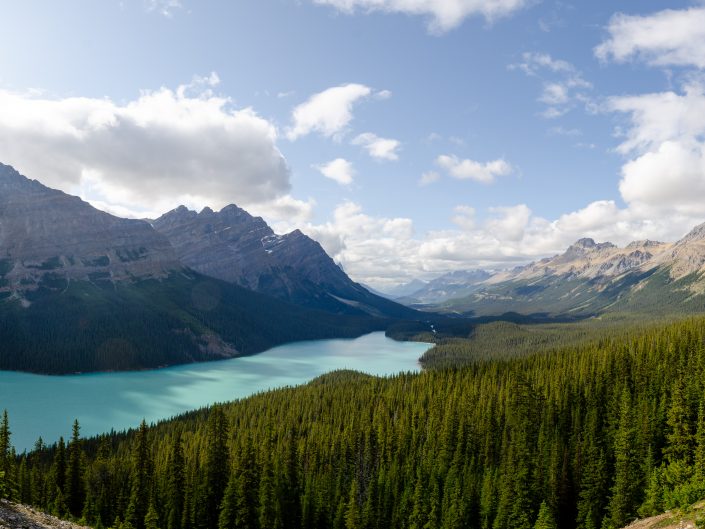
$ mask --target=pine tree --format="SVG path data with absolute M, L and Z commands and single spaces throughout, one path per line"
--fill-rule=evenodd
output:
M 145 516 L 144 521 L 144 525 L 145 529 L 159 529 L 159 517 L 153 502 L 150 502 L 149 507 Z
M 543 501 L 540 506 L 537 519 L 533 529 L 558 529 L 557 522 L 556 524 L 555 518 L 551 510 L 545 501 Z
M 12 465 L 13 461 L 11 445 L 11 433 L 9 423 L 8 412 L 4 409 L 0 426 L 0 498 L 14 498 L 16 485 L 14 482 L 12 474 Z
M 635 429 L 633 425 L 632 402 L 629 389 L 625 388 L 622 393 L 618 430 L 615 437 L 614 451 L 615 455 L 615 475 L 608 510 L 607 527 L 617 529 L 627 525 L 635 518 L 639 491 L 641 487 L 641 479 L 635 447 Z
M 133 453 L 133 461 L 131 477 L 131 486 L 130 499 L 125 517 L 125 521 L 136 529 L 144 529 L 144 525 L 145 517 L 149 508 L 151 493 L 151 462 L 149 452 L 149 446 L 147 437 L 148 431 L 146 422 L 143 420 L 135 437 L 135 441 Z
M 260 528 L 281 529 L 282 523 L 279 505 L 276 496 L 276 485 L 274 481 L 274 474 L 269 454 L 265 453 L 263 456 L 259 486 L 259 497 L 258 516 Z M 267 452 L 271 452 L 271 442 L 269 444 Z
M 172 436 L 172 442 L 167 472 L 166 512 L 167 522 L 167 529 L 181 529 L 184 506 L 185 482 L 185 465 L 181 433 L 178 432 Z
M 0 424 L 0 472 L 4 473 L 6 480 L 9 476 L 10 466 L 11 461 L 10 458 L 10 449 L 11 445 L 10 443 L 11 431 L 10 431 L 8 414 L 7 410 L 4 410 Z
M 257 513 L 257 486 L 254 465 L 254 455 L 251 442 L 249 439 L 242 453 L 233 467 L 223 500 L 219 521 L 219 529 L 257 529 L 258 518 Z
M 283 523 L 284 529 L 299 529 L 301 525 L 301 497 L 298 455 L 297 450 L 297 431 L 292 429 L 287 438 L 284 466 L 284 475 L 282 480 L 280 480 L 280 490 L 281 506 L 282 512 L 287 514 L 283 518 Z
M 701 400 L 699 405 L 695 441 L 694 474 L 694 478 L 701 486 L 705 487 L 705 400 Z
M 77 419 L 73 425 L 71 441 L 68 446 L 68 460 L 66 468 L 65 499 L 70 512 L 73 516 L 77 518 L 81 515 L 85 498 L 85 488 L 83 462 L 83 454 L 80 436 L 80 427 Z
M 360 493 L 357 479 L 353 479 L 350 489 L 345 513 L 345 529 L 362 529 L 362 514 L 358 498 Z
M 54 456 L 53 469 L 53 494 L 56 494 L 58 490 L 62 495 L 62 501 L 64 501 L 63 495 L 65 487 L 67 466 L 66 461 L 66 452 L 65 443 L 63 437 L 60 437 Z
M 676 463 L 683 462 L 687 464 L 690 462 L 692 451 L 693 437 L 690 426 L 690 413 L 685 399 L 682 380 L 678 379 L 673 383 L 671 395 L 671 404 L 668 411 L 667 425 L 669 430 L 667 436 L 667 445 L 664 450 L 664 454 L 668 463 Z
M 229 472 L 229 456 L 227 444 L 228 429 L 227 420 L 221 406 L 214 406 L 210 411 L 208 418 L 205 478 L 205 492 L 203 518 L 202 523 L 209 528 L 214 528 L 218 526 L 218 513 L 223 500 L 223 496 L 228 482 Z

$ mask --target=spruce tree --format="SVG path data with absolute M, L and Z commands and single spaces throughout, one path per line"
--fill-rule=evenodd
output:
M 16 495 L 17 484 L 15 482 L 13 474 L 13 450 L 11 446 L 11 433 L 9 423 L 8 412 L 4 409 L 0 426 L 0 475 L 0 497 L 4 497 L 14 499 Z
M 245 447 L 233 466 L 224 497 L 219 520 L 219 529 L 257 529 L 258 517 L 258 500 L 254 455 L 251 442 L 248 438 Z
M 148 437 L 148 429 L 145 421 L 143 420 L 135 437 L 132 466 L 130 498 L 126 514 L 124 523 L 128 523 L 136 529 L 144 529 L 144 523 L 149 507 L 151 492 L 151 463 L 149 451 Z
M 359 502 L 359 497 L 360 493 L 357 479 L 353 479 L 348 496 L 347 506 L 345 512 L 345 529 L 362 529 L 362 514 Z
M 85 498 L 85 488 L 83 462 L 83 453 L 80 435 L 80 427 L 77 419 L 73 422 L 72 439 L 68 446 L 68 459 L 66 469 L 65 500 L 71 514 L 78 519 L 81 515 Z
M 614 447 L 615 460 L 614 479 L 608 509 L 607 519 L 605 524 L 607 528 L 617 529 L 627 525 L 635 518 L 638 501 L 638 497 L 641 486 L 641 479 L 635 446 L 635 433 L 631 395 L 626 386 L 622 393 L 619 418 L 619 425 L 616 433 Z
M 145 516 L 144 521 L 144 529 L 159 529 L 159 517 L 153 502 L 150 502 L 149 507 Z
M 166 509 L 167 525 L 167 529 L 181 529 L 184 506 L 185 484 L 185 465 L 182 441 L 180 431 L 173 434 L 167 473 Z
M 558 529 L 557 522 L 556 524 L 555 518 L 550 508 L 544 500 L 540 506 L 537 519 L 534 525 L 534 529 Z
M 63 495 L 66 482 L 66 472 L 67 468 L 66 459 L 66 452 L 65 443 L 63 437 L 60 438 L 56 448 L 53 465 L 53 489 L 52 494 L 57 494 L 57 492 L 61 492 L 62 496 L 62 501 L 64 501 Z
M 202 522 L 206 528 L 214 528 L 218 526 L 218 513 L 223 500 L 223 496 L 228 482 L 229 472 L 229 454 L 227 445 L 228 435 L 228 427 L 227 420 L 221 406 L 214 406 L 210 411 L 208 416 L 205 479 L 205 492 L 203 518 Z

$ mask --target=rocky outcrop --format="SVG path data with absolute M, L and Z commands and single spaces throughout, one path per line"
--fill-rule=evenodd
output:
M 151 277 L 161 277 L 181 267 L 167 239 L 156 231 L 145 221 L 119 218 L 96 209 L 81 199 L 47 187 L 37 181 L 28 179 L 9 166 L 0 164 L 0 291 L 20 292 L 35 289 L 41 284 L 64 284 L 71 280 L 104 281 L 120 281 Z
M 43 513 L 25 505 L 17 504 L 4 500 L 0 500 L 0 529 L 90 529 L 90 528 L 69 522 L 61 520 L 53 516 Z

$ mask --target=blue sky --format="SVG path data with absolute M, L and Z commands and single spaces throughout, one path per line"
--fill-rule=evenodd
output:
M 674 239 L 705 218 L 704 112 L 705 8 L 701 2 L 567 2 L 520 0 L 244 0 L 232 1 L 158 0 L 5 2 L 0 40 L 0 160 L 47 184 L 77 194 L 111 213 L 153 217 L 183 202 L 195 209 L 236 203 L 265 218 L 281 232 L 299 227 L 317 239 L 354 278 L 381 287 L 417 277 L 429 278 L 449 270 L 479 267 L 499 268 L 555 253 L 583 235 L 624 244 L 638 238 Z

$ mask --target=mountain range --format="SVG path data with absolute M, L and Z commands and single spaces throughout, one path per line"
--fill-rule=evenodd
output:
M 262 218 L 253 216 L 235 205 L 230 205 L 217 212 L 205 207 L 199 214 L 182 206 L 167 213 L 152 223 L 154 228 L 168 239 L 181 263 L 203 274 L 299 305 L 341 314 L 372 315 L 379 317 L 414 317 L 413 311 L 374 294 L 351 280 L 339 266 L 328 256 L 319 243 L 297 230 L 284 235 L 276 235 Z
M 493 273 L 480 282 L 471 282 L 465 286 L 456 286 L 450 298 L 430 303 L 426 306 L 471 316 L 494 316 L 510 313 L 538 316 L 580 318 L 605 312 L 680 313 L 701 311 L 705 306 L 705 223 L 695 228 L 675 244 L 645 240 L 632 242 L 622 248 L 609 242 L 597 243 L 592 239 L 584 238 L 577 241 L 561 254 L 509 270 Z M 462 288 L 468 288 L 473 291 L 464 295 Z
M 147 368 L 178 363 L 224 358 L 254 353 L 277 344 L 296 340 L 354 336 L 386 328 L 394 318 L 418 319 L 418 312 L 373 294 L 349 279 L 316 242 L 298 231 L 282 236 L 275 235 L 265 222 L 232 205 L 217 213 L 207 209 L 198 214 L 181 207 L 153 222 L 123 219 L 98 210 L 80 199 L 24 177 L 10 166 L 0 164 L 0 368 L 56 373 L 80 371 Z

